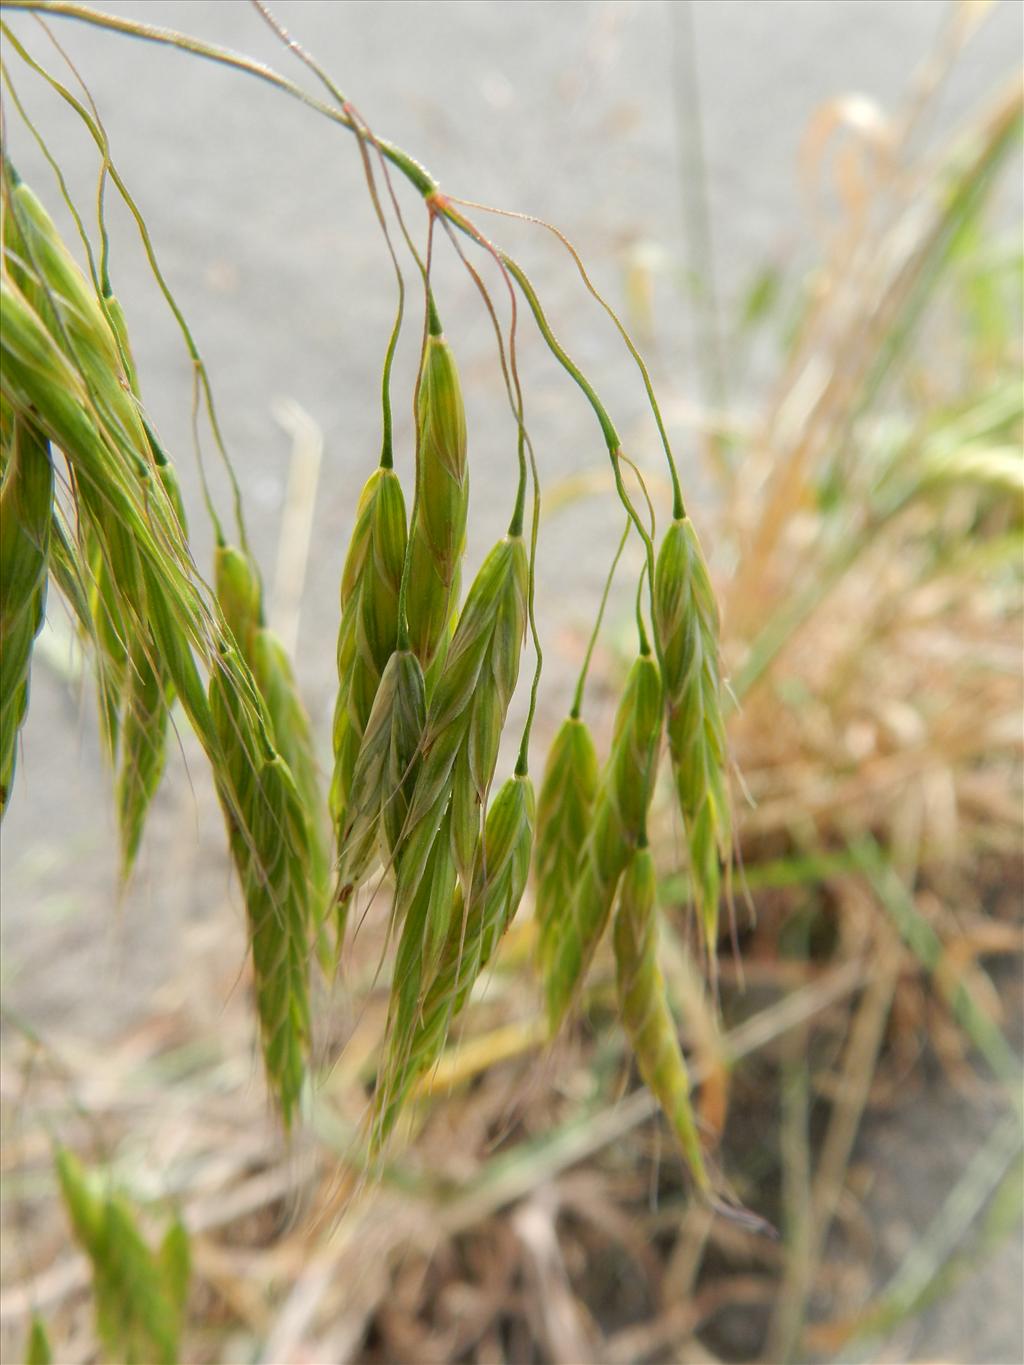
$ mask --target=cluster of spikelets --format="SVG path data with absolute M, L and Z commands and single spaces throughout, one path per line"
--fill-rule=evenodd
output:
M 18 731 L 26 712 L 32 644 L 42 621 L 47 576 L 52 572 L 94 648 L 103 735 L 114 766 L 124 876 L 132 870 L 150 804 L 163 772 L 172 700 L 178 699 L 209 757 L 229 828 L 231 851 L 245 892 L 267 1073 L 287 1124 L 293 1117 L 305 1073 L 310 1037 L 307 985 L 309 946 L 326 903 L 327 856 L 317 824 L 316 770 L 308 730 L 287 657 L 263 624 L 258 579 L 241 552 L 218 548 L 215 597 L 206 591 L 192 560 L 177 479 L 142 406 L 121 310 L 113 293 L 100 291 L 84 277 L 39 201 L 6 162 L 3 175 L 2 386 L 0 390 L 3 474 L 2 674 L 0 680 L 2 805 L 6 809 L 14 773 Z
M 520 905 L 534 860 L 539 963 L 552 1033 L 568 1015 L 598 944 L 614 916 L 622 1018 L 644 1077 L 663 1105 L 699 1186 L 708 1184 L 690 1109 L 686 1071 L 656 961 L 657 915 L 646 826 L 665 735 L 690 859 L 694 898 L 708 952 L 713 956 L 722 876 L 731 847 L 715 602 L 695 531 L 686 517 L 676 518 L 648 566 L 654 648 L 643 626 L 603 768 L 577 704 L 552 745 L 537 806 L 527 769 L 529 721 L 514 774 L 492 795 L 499 750 L 527 631 L 532 565 L 523 537 L 524 464 L 508 534 L 488 553 L 460 603 L 469 496 L 466 422 L 457 369 L 431 298 L 416 397 L 416 474 L 410 510 L 388 447 L 362 493 L 343 573 L 329 810 L 333 827 L 333 867 L 321 830 L 317 761 L 287 653 L 265 624 L 259 573 L 247 550 L 218 537 L 211 595 L 193 565 L 175 472 L 146 417 L 118 300 L 83 277 L 38 201 L 7 164 L 3 185 L 2 598 L 3 651 L 0 766 L 6 805 L 27 698 L 32 642 L 43 620 L 47 578 L 52 574 L 95 650 L 102 729 L 115 766 L 124 873 L 130 873 L 164 762 L 171 704 L 178 700 L 210 760 L 246 905 L 266 1072 L 287 1125 L 295 1115 L 307 1072 L 310 1045 L 309 964 L 313 951 L 333 971 L 357 893 L 393 876 L 390 928 L 396 945 L 386 1037 L 371 1114 L 370 1150 L 379 1151 L 416 1082 L 436 1063 L 450 1028 Z
M 702 690 L 703 712 L 684 711 L 690 668 L 683 659 L 672 623 L 655 599 L 655 621 L 661 666 L 643 638 L 617 710 L 608 759 L 601 771 L 590 731 L 575 709 L 561 726 L 548 757 L 539 802 L 536 898 L 539 968 L 544 978 L 549 1027 L 556 1032 L 576 997 L 587 968 L 613 916 L 613 946 L 617 971 L 619 1013 L 643 1078 L 663 1108 L 698 1188 L 708 1194 L 712 1188 L 695 1126 L 688 1076 L 657 960 L 658 925 L 655 870 L 647 839 L 648 816 L 658 769 L 663 734 L 667 727 L 672 768 L 691 856 L 701 819 L 716 820 L 719 812 L 688 799 L 698 788 L 700 773 L 715 766 L 714 781 L 724 793 L 724 748 L 716 747 L 722 724 L 717 691 Z M 701 907 L 709 951 L 713 953 L 720 862 L 729 856 L 727 812 L 713 829 L 714 904 L 709 904 L 702 869 L 692 863 L 695 901 Z M 697 620 L 693 628 L 697 641 L 693 649 L 716 660 L 707 670 L 717 669 L 717 644 L 713 620 Z M 677 529 L 689 523 L 675 523 L 658 560 L 659 575 Z M 685 730 L 679 714 L 699 722 L 693 733 Z M 693 591 L 683 579 L 676 594 L 684 599 Z
M 375 1093 L 373 1143 L 380 1146 L 415 1083 L 437 1061 L 453 1017 L 457 1016 L 523 897 L 536 825 L 536 908 L 539 959 L 551 1032 L 561 1027 L 614 911 L 622 1018 L 645 1078 L 663 1104 L 699 1186 L 709 1186 L 688 1099 L 688 1079 L 656 961 L 657 921 L 647 823 L 665 730 L 693 869 L 694 892 L 708 946 L 713 953 L 721 871 L 731 851 L 715 606 L 699 544 L 688 519 L 674 521 L 658 555 L 653 599 L 656 653 L 644 637 L 619 705 L 608 760 L 601 771 L 592 737 L 575 709 L 551 747 L 536 814 L 524 753 L 515 773 L 487 807 L 503 726 L 516 681 L 527 622 L 529 566 L 517 523 L 485 559 L 460 610 L 454 605 L 466 518 L 466 428 L 457 374 L 447 342 L 438 332 L 428 339 L 418 393 L 417 480 L 411 522 L 406 528 L 400 486 L 391 467 L 375 470 L 363 494 L 343 579 L 332 813 L 337 834 L 337 903 L 342 934 L 352 897 L 380 866 L 394 873 L 392 924 L 398 939 L 388 1020 L 388 1042 Z
M 488 804 L 506 715 L 517 681 L 527 622 L 528 564 L 519 499 L 509 532 L 487 555 L 461 605 L 458 600 L 468 507 L 467 432 L 456 363 L 432 305 L 417 392 L 416 482 L 410 519 L 389 452 L 363 491 L 342 579 L 331 809 L 336 831 L 336 900 L 340 950 L 352 900 L 381 865 L 394 873 L 392 924 L 397 940 L 385 1055 L 376 1088 L 371 1141 L 379 1149 L 414 1081 L 435 1062 L 453 1019 L 522 900 L 532 853 L 534 799 L 524 763 Z
M 100 1190 L 68 1150 L 58 1149 L 55 1164 L 63 1202 L 75 1239 L 90 1262 L 97 1335 L 110 1359 L 129 1365 L 176 1365 L 188 1293 L 191 1257 L 188 1233 L 180 1220 L 174 1217 L 155 1253 L 140 1232 L 133 1208 L 125 1197 L 113 1190 Z M 30 1341 L 30 1361 L 47 1361 L 51 1358 L 42 1324 L 35 1322 Z

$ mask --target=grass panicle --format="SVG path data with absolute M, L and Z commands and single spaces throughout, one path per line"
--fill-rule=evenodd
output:
M 654 624 L 663 664 L 668 745 L 689 854 L 694 899 L 709 959 L 715 959 L 719 903 L 723 869 L 731 860 L 732 826 L 727 773 L 727 754 L 718 645 L 719 624 L 717 604 L 696 532 L 688 517 L 674 522 L 663 540 L 656 563 L 654 597 Z
M 468 501 L 467 433 L 460 381 L 450 346 L 444 336 L 431 334 L 427 338 L 417 397 L 417 493 L 414 523 L 410 531 L 410 567 L 406 601 L 410 642 L 426 672 L 446 639 L 457 595 L 460 565 L 464 551 Z
M 384 669 L 396 647 L 398 636 L 398 606 L 407 539 L 405 503 L 399 479 L 391 468 L 378 467 L 363 488 L 341 580 L 341 616 L 337 652 L 339 687 L 334 713 L 333 736 L 334 767 L 330 793 L 330 807 L 340 853 L 352 815 L 349 810 L 351 786 L 358 754 Z
M 599 783 L 599 764 L 593 739 L 586 723 L 578 716 L 571 715 L 564 720 L 548 753 L 538 801 L 535 871 L 535 915 L 537 922 L 537 960 L 542 973 L 550 957 L 555 928 L 572 900 L 578 863 L 590 826 Z
M 454 895 L 447 933 L 436 974 L 425 991 L 409 992 L 401 973 L 406 964 L 399 957 L 388 1051 L 375 1099 L 374 1145 L 378 1147 L 386 1139 L 414 1082 L 434 1065 L 444 1046 L 451 1020 L 463 1010 L 473 985 L 492 958 L 523 897 L 529 874 L 536 820 L 536 804 L 532 783 L 526 774 L 519 774 L 505 782 L 491 803 L 477 855 L 468 896 L 451 882 Z
M 653 858 L 645 844 L 634 850 L 621 880 L 613 930 L 620 1016 L 644 1081 L 659 1103 L 671 1126 L 697 1187 L 704 1192 L 710 1191 L 710 1181 L 703 1157 L 690 1098 L 690 1083 L 658 962 L 657 881 Z
M 633 664 L 616 714 L 610 754 L 601 776 L 589 831 L 576 865 L 573 894 L 569 902 L 558 907 L 550 932 L 551 948 L 545 964 L 545 988 L 549 1028 L 555 1033 L 565 1017 L 611 915 L 618 883 L 633 850 L 645 836 L 648 809 L 653 792 L 662 728 L 662 688 L 658 665 L 649 653 L 641 653 Z
M 5 815 L 13 784 L 19 732 L 27 714 L 33 644 L 44 620 L 48 570 L 50 532 L 53 519 L 54 475 L 48 441 L 22 417 L 12 415 L 3 425 L 3 470 L 0 485 L 0 819 Z

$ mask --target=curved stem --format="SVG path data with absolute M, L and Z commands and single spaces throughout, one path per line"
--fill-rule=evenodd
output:
M 135 221 L 151 271 L 181 332 L 202 392 L 215 444 L 225 466 L 231 487 L 235 516 L 241 547 L 249 554 L 240 486 L 227 451 L 216 410 L 211 383 L 204 361 L 185 318 L 162 272 L 145 219 L 110 156 L 109 142 L 105 129 L 64 85 L 31 56 L 5 24 L 0 24 L 4 35 L 29 67 L 42 77 L 76 112 L 87 128 L 102 156 L 111 178 Z M 215 525 L 219 521 L 208 495 L 207 506 Z M 22 4 L 22 0 L 15 0 L 15 7 L 33 7 Z M 202 479 L 205 489 L 206 481 L 200 460 Z
M 625 326 L 617 314 L 593 283 L 576 248 L 557 226 L 535 215 L 503 209 L 474 201 L 453 197 L 452 201 L 467 207 L 534 224 L 543 228 L 554 235 L 570 254 L 587 290 L 611 319 L 639 370 L 657 427 L 668 465 L 673 493 L 673 520 L 681 519 L 686 515 L 684 501 L 675 460 L 647 365 Z
M 593 653 L 595 649 L 615 573 L 632 527 L 631 519 L 627 519 L 623 533 L 604 584 L 597 615 L 589 640 L 582 667 L 579 675 L 569 718 L 578 719 L 581 713 L 585 686 Z
M 397 607 L 398 625 L 397 645 L 399 649 L 407 649 L 409 645 L 407 610 L 408 585 L 411 573 L 413 541 L 420 498 L 421 475 L 420 424 L 418 418 L 418 399 L 429 335 L 440 335 L 441 329 L 430 286 L 429 279 L 433 247 L 433 215 L 429 219 L 427 248 L 424 269 L 424 284 L 426 307 L 421 347 L 420 361 L 413 396 L 413 419 L 416 436 L 415 449 L 415 476 L 413 502 L 409 518 L 409 526 Z M 435 324 L 438 330 L 434 332 Z
M 516 280 L 522 290 L 544 340 L 558 361 L 574 380 L 587 398 L 597 417 L 609 451 L 618 496 L 644 543 L 650 579 L 653 584 L 654 570 L 654 550 L 652 540 L 625 488 L 621 470 L 621 446 L 616 429 L 593 387 L 561 346 L 551 329 L 539 300 L 528 278 L 518 264 L 505 253 L 501 253 L 502 262 Z
M 319 100 L 265 64 L 216 44 L 209 43 L 174 30 L 122 18 L 70 0 L 2 0 L 4 8 L 74 19 L 140 39 L 173 47 L 199 57 L 240 70 L 282 90 L 314 110 L 353 132 L 357 131 L 354 119 L 347 113 Z M 437 191 L 437 183 L 425 168 L 399 148 L 382 138 L 376 141 L 381 151 L 425 197 Z

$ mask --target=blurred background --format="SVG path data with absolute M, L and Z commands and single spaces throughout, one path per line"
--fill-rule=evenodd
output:
M 528 903 L 379 1188 L 365 1189 L 344 1161 L 373 1076 L 387 989 L 375 976 L 386 914 L 371 909 L 342 982 L 322 988 L 317 1010 L 321 1073 L 304 1134 L 287 1149 L 269 1113 L 256 1054 L 241 901 L 229 875 L 221 815 L 197 745 L 182 725 L 131 886 L 119 889 L 111 781 L 100 752 L 90 679 L 56 592 L 37 649 L 16 791 L 2 834 L 3 1357 L 16 1360 L 37 1311 L 63 1363 L 96 1359 L 86 1263 L 71 1246 L 51 1170 L 54 1137 L 112 1176 L 147 1218 L 180 1207 L 192 1237 L 194 1270 L 184 1357 L 201 1362 L 1024 1360 L 1021 1284 L 1021 158 L 1018 133 L 1024 12 L 1014 3 L 734 0 L 703 3 L 279 3 L 274 12 L 331 73 L 371 126 L 425 163 L 447 192 L 547 218 L 566 233 L 647 357 L 721 597 L 740 845 L 735 949 L 723 941 L 719 1014 L 701 982 L 669 792 L 657 804 L 665 973 L 696 1078 L 704 1136 L 745 1204 L 780 1230 L 776 1241 L 696 1208 L 614 1019 L 611 957 L 596 962 L 582 1019 L 553 1047 L 540 1034 Z M 357 495 L 380 450 L 379 372 L 396 302 L 394 280 L 351 136 L 242 74 L 80 24 L 54 20 L 50 30 L 88 86 L 209 369 L 272 604 L 326 756 L 334 697 L 338 585 Z M 545 490 L 538 587 L 546 659 L 534 768 L 567 708 L 621 520 L 592 413 L 523 317 L 519 345 L 527 415 Z M 559 243 L 537 226 L 477 214 L 477 221 L 526 266 L 559 336 L 603 395 L 664 517 L 669 505 L 654 425 L 629 355 Z M 465 384 L 472 475 L 469 564 L 503 532 L 513 494 L 515 443 L 487 313 L 454 252 L 437 243 L 434 285 Z M 182 474 L 200 567 L 210 561 L 191 438 L 191 367 L 126 213 L 111 200 L 112 265 L 149 409 Z M 245 51 L 315 88 L 249 4 L 146 1 L 105 8 Z M 5 42 L 7 73 L 84 211 L 95 193 L 96 155 L 79 122 Z M 605 739 L 629 655 L 637 559 L 626 553 L 588 687 L 588 716 Z M 74 232 L 40 148 L 5 97 L 5 146 L 71 240 Z M 397 466 L 412 470 L 411 398 L 420 329 L 413 305 L 395 368 Z M 66 80 L 65 59 L 30 15 L 5 13 L 13 33 Z M 226 506 L 228 485 L 204 441 L 214 496 Z M 411 227 L 423 231 L 415 194 L 396 187 Z M 477 260 L 500 309 L 503 285 Z

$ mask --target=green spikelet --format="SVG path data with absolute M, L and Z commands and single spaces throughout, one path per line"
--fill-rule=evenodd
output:
M 127 881 L 137 856 L 148 808 L 162 776 L 166 759 L 166 740 L 169 716 L 169 683 L 165 674 L 153 666 L 153 647 L 149 641 L 144 646 L 137 637 L 130 650 L 122 729 L 121 758 L 116 793 L 121 845 L 122 878 Z
M 560 1026 L 604 931 L 611 912 L 618 882 L 631 854 L 646 830 L 646 816 L 653 789 L 662 724 L 662 701 L 659 669 L 650 654 L 642 654 L 633 664 L 615 720 L 611 752 L 598 789 L 591 826 L 576 868 L 574 894 L 551 931 L 551 946 L 546 975 L 547 1012 L 552 1033 Z
M 157 1258 L 167 1294 L 179 1317 L 183 1318 L 187 1303 L 191 1268 L 191 1250 L 188 1232 L 180 1218 L 175 1217 L 161 1242 Z
M 311 863 L 310 872 L 316 892 L 317 918 L 322 919 L 327 907 L 329 860 L 324 833 L 319 817 L 322 806 L 320 778 L 308 714 L 302 702 L 290 660 L 282 642 L 268 627 L 262 627 L 255 632 L 250 663 L 255 679 L 269 711 L 275 745 L 291 771 L 306 814 Z
M 158 1255 L 154 1255 L 139 1230 L 134 1212 L 123 1196 L 113 1193 L 99 1197 L 90 1190 L 88 1178 L 75 1158 L 65 1150 L 57 1150 L 55 1162 L 63 1199 L 76 1238 L 91 1263 L 97 1334 L 108 1356 L 127 1365 L 174 1365 L 178 1358 L 189 1272 L 188 1236 L 179 1221 L 173 1224 Z
M 363 736 L 352 779 L 348 823 L 339 849 L 338 902 L 339 913 L 343 918 L 353 895 L 364 878 L 381 838 L 389 860 L 396 853 L 419 769 L 419 751 L 425 725 L 426 707 L 424 676 L 418 660 L 409 648 L 396 651 L 385 667 Z
M 116 797 L 119 820 L 122 880 L 127 881 L 136 859 L 148 810 L 164 772 L 173 688 L 168 673 L 153 642 L 146 612 L 141 618 L 138 629 L 132 629 L 121 612 L 125 666 L 120 678 L 122 701 L 120 760 Z M 163 534 L 184 552 L 187 542 L 185 511 L 173 467 L 158 447 L 149 427 L 143 423 L 147 443 L 155 458 L 156 482 L 146 465 L 141 470 L 142 499 L 150 514 L 163 521 Z M 120 362 L 132 395 L 138 398 L 138 382 L 122 309 L 113 294 L 105 302 Z M 114 700 L 104 689 L 111 677 L 109 670 L 101 672 L 101 700 L 111 736 L 116 739 L 118 722 L 113 712 Z M 107 598 L 104 607 L 107 612 L 117 610 L 106 564 L 100 564 Z M 135 581 L 141 581 L 141 568 L 136 568 Z M 136 614 L 141 604 L 135 600 Z
M 396 922 L 404 923 L 443 817 L 447 811 L 449 854 L 465 892 L 469 891 L 486 798 L 496 763 L 502 728 L 515 685 L 526 626 L 527 556 L 520 536 L 509 536 L 494 547 L 483 563 L 470 590 L 428 712 L 422 747 L 423 756 L 398 852 L 398 875 L 394 906 Z M 419 944 L 427 980 L 433 971 L 447 935 L 450 906 L 437 902 Z
M 270 719 L 237 656 L 228 650 L 210 681 L 210 709 L 222 759 L 216 767 L 219 790 L 227 821 L 231 851 L 240 879 L 247 912 L 265 1068 L 286 1127 L 290 1126 L 299 1102 L 310 1041 L 307 956 L 311 924 L 308 833 L 305 812 L 289 768 L 269 742 Z
M 528 879 L 536 818 L 535 797 L 529 777 L 518 775 L 504 783 L 488 810 L 483 838 L 477 852 L 470 892 L 466 900 L 450 878 L 441 890 L 455 891 L 448 931 L 436 974 L 426 990 L 410 991 L 406 962 L 399 954 L 392 997 L 388 1057 L 375 1101 L 373 1145 L 378 1149 L 388 1135 L 412 1084 L 434 1064 L 443 1048 L 451 1020 L 463 1010 L 472 987 L 493 956 L 520 903 Z
M 715 952 L 722 869 L 731 859 L 732 836 L 727 784 L 727 749 L 721 701 L 717 605 L 697 536 L 689 519 L 674 522 L 660 548 L 656 565 L 654 622 L 664 664 L 668 741 L 677 793 L 687 839 L 695 902 L 709 955 Z
M 144 430 L 117 339 L 91 282 L 87 280 L 63 241 L 46 210 L 30 188 L 16 177 L 9 165 L 6 235 L 17 234 L 14 249 L 20 265 L 16 276 L 53 337 L 80 374 L 103 421 L 138 451 L 145 448 Z
M 53 1357 L 48 1337 L 42 1320 L 33 1315 L 26 1352 L 26 1365 L 52 1365 Z
M 260 581 L 255 567 L 247 555 L 233 545 L 222 543 L 216 547 L 214 557 L 214 585 L 218 604 L 243 658 L 251 658 L 253 650 L 253 636 L 262 623 L 262 598 Z
M 397 645 L 399 592 L 406 549 L 406 513 L 400 482 L 392 469 L 377 468 L 363 489 L 341 581 L 341 619 L 337 652 L 339 688 L 335 709 L 333 732 L 334 767 L 330 795 L 330 806 L 340 852 L 352 814 L 348 810 L 351 784 L 360 747 L 383 671 Z
M 89 616 L 94 625 L 94 635 L 97 652 L 97 674 L 100 714 L 100 727 L 109 760 L 114 764 L 119 750 L 122 706 L 128 675 L 128 626 L 123 616 L 117 587 L 95 531 L 90 528 L 85 532 L 90 570 L 88 589 Z
M 457 368 L 449 346 L 443 335 L 428 336 L 417 398 L 417 499 L 415 521 L 411 531 L 411 570 L 408 588 L 407 611 L 411 644 L 424 669 L 428 670 L 446 636 L 457 594 L 459 570 L 464 549 L 468 502 L 468 484 L 466 422 Z
M 657 960 L 658 939 L 655 866 L 647 846 L 636 849 L 622 878 L 613 934 L 620 1015 L 645 1083 L 656 1097 L 670 1123 L 696 1184 L 704 1191 L 710 1188 L 690 1099 L 689 1078 L 666 997 L 665 985 Z
M 599 766 L 592 737 L 586 723 L 577 716 L 569 716 L 563 723 L 550 748 L 539 795 L 535 868 L 535 914 L 538 932 L 537 959 L 543 973 L 550 958 L 557 925 L 568 909 L 574 892 L 577 865 L 590 825 L 599 782 Z
M 100 1243 L 103 1214 L 103 1203 L 91 1192 L 84 1171 L 75 1157 L 65 1149 L 58 1149 L 55 1155 L 55 1166 L 63 1200 L 76 1239 L 91 1259 L 95 1259 Z
M 250 670 L 266 710 L 270 740 L 289 768 L 305 814 L 315 921 L 318 931 L 327 913 L 329 860 L 323 832 L 318 818 L 321 807 L 320 782 L 308 715 L 302 702 L 288 654 L 279 638 L 263 623 L 262 589 L 256 567 L 247 554 L 230 544 L 222 543 L 215 550 L 215 589 L 220 609 L 237 645 L 239 655 Z
M 0 820 L 6 812 L 14 778 L 18 736 L 27 712 L 32 648 L 45 616 L 49 539 L 53 516 L 53 470 L 47 441 L 20 417 L 11 418 L 9 444 L 5 443 L 5 468 L 0 489 Z

